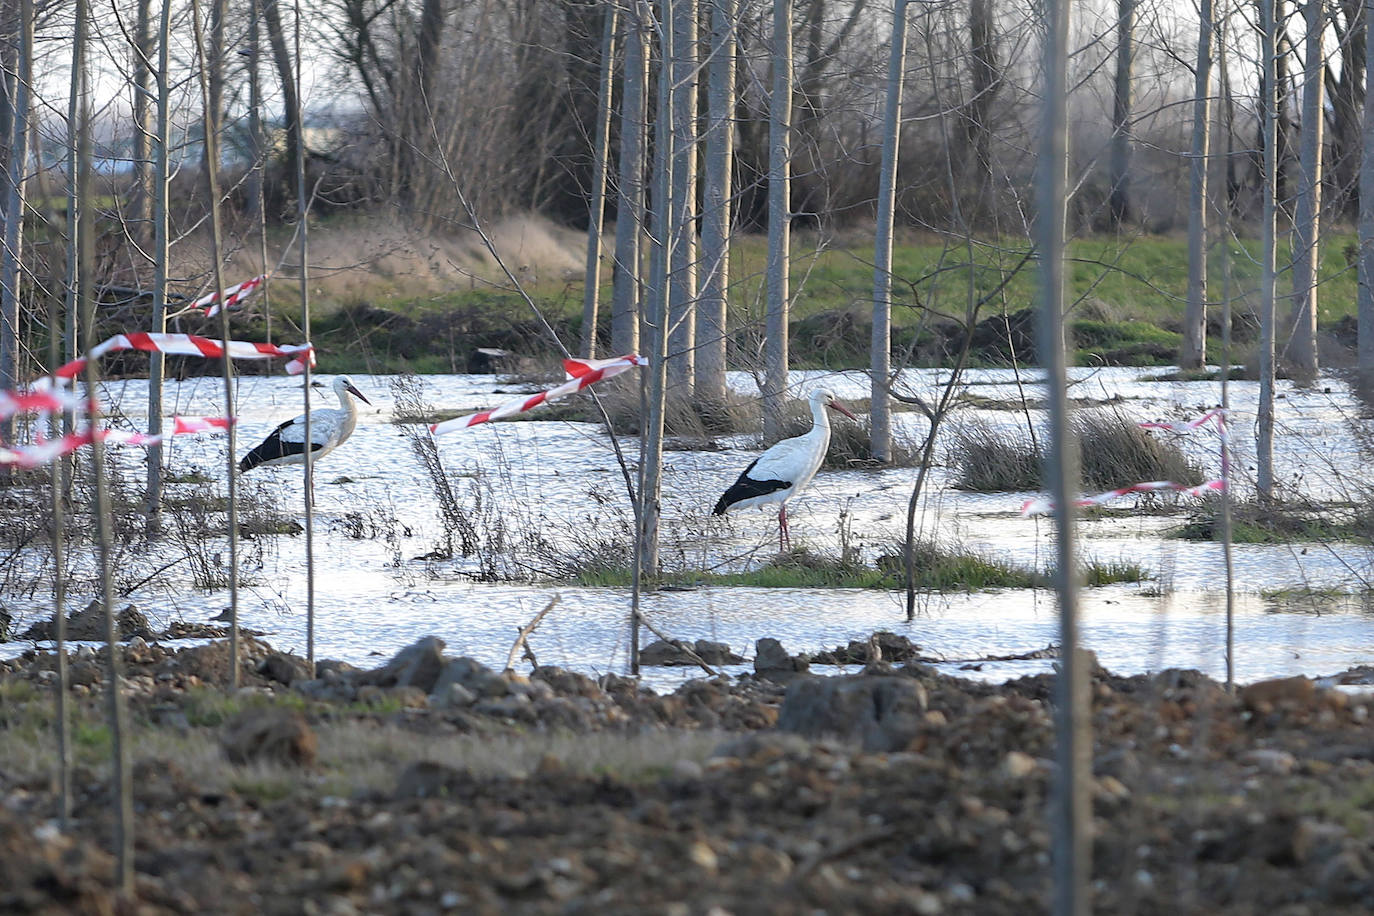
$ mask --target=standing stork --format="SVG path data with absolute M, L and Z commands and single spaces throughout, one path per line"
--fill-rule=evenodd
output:
M 779 551 L 791 548 L 786 509 L 787 500 L 807 486 L 822 464 L 831 437 L 831 427 L 826 408 L 833 409 L 853 419 L 857 419 L 828 389 L 820 388 L 812 392 L 809 400 L 813 421 L 812 428 L 803 435 L 779 441 L 765 451 L 746 468 L 735 483 L 728 488 L 715 505 L 713 515 L 722 515 L 732 508 L 779 504 Z
M 352 396 L 370 405 L 370 401 L 355 387 L 348 376 L 338 376 L 331 385 L 340 403 L 340 409 L 322 409 L 311 412 L 311 452 L 314 460 L 322 458 L 347 440 L 355 428 L 357 417 L 357 408 Z M 305 429 L 305 415 L 303 414 L 281 424 L 261 443 L 250 451 L 239 463 L 240 472 L 246 472 L 256 467 L 304 463 L 306 450 Z M 318 381 L 312 387 L 322 387 Z

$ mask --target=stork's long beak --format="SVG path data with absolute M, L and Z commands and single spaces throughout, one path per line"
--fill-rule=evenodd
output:
M 347 384 L 344 389 L 365 403 L 370 405 L 370 401 L 355 387 L 351 384 Z
M 845 406 L 839 401 L 834 398 L 827 402 L 827 406 L 843 414 L 853 420 L 857 421 L 857 417 Z

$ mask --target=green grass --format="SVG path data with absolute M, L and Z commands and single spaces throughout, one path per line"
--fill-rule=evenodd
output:
M 1082 582 L 1090 588 L 1122 583 L 1138 583 L 1154 578 L 1149 570 L 1137 563 L 1124 559 L 1106 561 L 1093 560 L 1083 565 Z
M 1374 543 L 1374 519 L 1363 504 L 1342 506 L 1273 503 L 1269 505 L 1246 503 L 1232 506 L 1232 542 L 1242 544 L 1284 544 L 1298 542 L 1337 542 Z M 1185 524 L 1169 532 L 1168 536 L 1185 540 L 1222 540 L 1221 508 L 1219 500 L 1211 500 Z
M 813 552 L 803 547 L 773 557 L 755 568 L 727 573 L 697 570 L 670 571 L 658 580 L 660 586 L 692 587 L 697 586 L 775 588 L 841 588 L 896 589 L 906 587 L 900 551 L 879 558 L 875 567 Z M 1032 587 L 1044 583 L 1040 574 L 1000 559 L 957 548 L 951 549 L 920 542 L 915 552 L 916 589 L 939 591 L 975 591 L 987 589 Z M 590 567 L 575 576 L 576 585 L 599 587 L 627 587 L 632 583 L 629 566 L 606 564 Z
M 437 295 L 417 295 L 404 278 L 376 273 L 358 280 L 367 293 L 322 291 L 312 299 L 312 334 L 323 372 L 462 372 L 472 346 L 503 347 L 550 364 L 558 354 L 523 297 L 513 289 L 461 283 Z M 1166 364 L 1175 358 L 1186 297 L 1187 257 L 1184 238 L 1143 236 L 1131 238 L 1099 237 L 1072 240 L 1068 247 L 1068 317 L 1079 363 Z M 1025 311 L 1036 298 L 1036 276 L 1025 239 L 1014 237 L 975 244 L 908 234 L 894 248 L 893 342 L 899 353 L 915 343 L 915 365 L 947 364 L 970 296 L 983 300 L 979 320 Z M 871 239 L 858 235 L 821 247 L 814 236 L 796 233 L 792 251 L 792 361 L 799 368 L 851 368 L 867 366 L 873 280 Z M 766 238 L 746 235 L 732 247 L 731 319 L 737 363 L 752 358 L 762 333 Z M 1318 325 L 1329 328 L 1355 313 L 1356 273 L 1345 261 L 1350 234 L 1329 234 L 1323 241 L 1318 294 Z M 526 290 L 565 342 L 577 341 L 581 330 L 582 282 L 545 270 Z M 1233 245 L 1237 362 L 1242 362 L 1258 303 L 1258 242 L 1247 240 Z M 274 295 L 274 337 L 282 340 L 297 308 L 292 295 Z M 262 318 L 235 317 L 237 335 L 260 340 L 266 331 Z M 993 351 L 971 352 L 972 365 L 996 363 L 1003 357 Z M 1221 289 L 1223 257 L 1210 258 L 1211 283 Z M 137 373 L 144 358 L 137 354 L 119 364 Z M 603 307 L 601 334 L 609 330 L 609 309 Z M 1025 360 L 1033 358 L 1029 348 L 1017 345 Z M 603 301 L 609 302 L 610 284 L 603 283 Z M 1285 264 L 1289 254 L 1280 246 L 1278 261 Z M 186 365 L 200 372 L 200 360 Z

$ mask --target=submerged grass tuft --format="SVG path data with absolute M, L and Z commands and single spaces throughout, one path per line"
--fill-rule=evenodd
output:
M 1085 411 L 1075 414 L 1074 425 L 1079 444 L 1082 486 L 1089 490 L 1104 490 L 1139 481 L 1169 480 L 1190 487 L 1204 481 L 1202 469 L 1189 460 L 1173 441 L 1140 428 L 1137 421 L 1118 409 Z M 976 415 L 963 424 L 956 432 L 946 460 L 956 469 L 955 487 L 976 492 L 1027 491 L 1044 489 L 1045 437 L 1034 437 L 1023 427 L 1010 428 Z
M 1249 502 L 1232 504 L 1232 543 L 1277 544 L 1308 541 L 1313 542 L 1344 541 L 1362 543 L 1374 543 L 1374 513 L 1368 499 L 1362 498 L 1353 503 L 1342 506 L 1323 505 L 1309 502 Z M 1220 541 L 1222 534 L 1220 499 L 1208 501 L 1187 523 L 1170 532 L 1169 536 L 1185 540 Z

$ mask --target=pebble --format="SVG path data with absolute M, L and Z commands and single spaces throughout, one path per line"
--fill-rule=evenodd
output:
M 1027 778 L 1036 771 L 1037 767 L 1036 759 L 1025 753 L 1020 751 L 1011 751 L 1004 758 L 1002 764 L 1002 771 L 1005 776 L 1013 780 L 1021 780 Z

